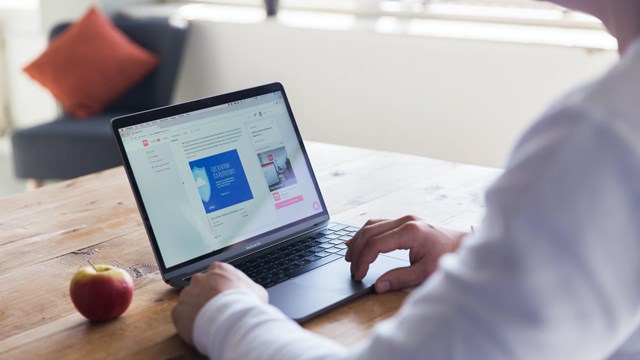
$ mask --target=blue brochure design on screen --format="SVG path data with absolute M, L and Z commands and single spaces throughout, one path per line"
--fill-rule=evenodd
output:
M 214 155 L 189 162 L 190 167 L 201 199 L 206 213 L 210 213 L 219 210 L 253 199 L 253 195 L 250 188 L 247 178 L 238 154 L 237 150 L 232 150 Z

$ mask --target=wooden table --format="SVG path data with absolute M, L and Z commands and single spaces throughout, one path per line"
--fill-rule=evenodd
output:
M 179 294 L 161 280 L 123 169 L 120 167 L 45 187 L 38 190 L 0 199 L 0 359 L 83 358 L 199 358 L 199 354 L 180 340 L 170 320 L 170 312 Z M 488 184 L 500 174 L 500 170 L 458 164 L 415 156 L 309 142 L 307 147 L 329 209 L 334 219 L 359 224 L 370 218 L 393 218 L 409 213 L 418 215 L 435 224 L 466 230 L 479 222 L 483 212 L 483 192 Z M 87 265 L 87 260 L 97 263 L 110 263 L 129 270 L 134 278 L 136 288 L 132 305 L 124 315 L 114 321 L 98 324 L 88 322 L 73 308 L 68 292 L 69 281 L 76 270 Z M 309 329 L 350 346 L 365 337 L 375 323 L 392 315 L 407 295 L 401 291 L 384 295 L 369 295 L 345 305 L 305 325 Z

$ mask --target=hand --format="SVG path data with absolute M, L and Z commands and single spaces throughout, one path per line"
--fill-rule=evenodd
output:
M 348 249 L 344 258 L 351 263 L 351 272 L 354 279 L 360 281 L 366 276 L 370 264 L 374 262 L 380 253 L 386 253 L 399 249 L 409 249 L 410 266 L 391 270 L 380 276 L 375 283 L 375 292 L 382 293 L 391 290 L 395 290 L 421 283 L 437 269 L 437 262 L 441 255 L 455 251 L 466 233 L 439 229 L 414 216 L 406 216 L 395 220 L 370 220 L 356 233 L 354 237 L 346 242 Z
M 206 273 L 200 273 L 193 276 L 189 286 L 182 290 L 177 305 L 173 308 L 172 315 L 172 320 L 180 336 L 188 343 L 193 345 L 193 329 L 196 317 L 199 312 L 210 299 L 227 290 L 242 288 L 247 289 L 255 293 L 257 297 L 267 304 L 268 300 L 268 293 L 263 287 L 255 283 L 243 273 L 231 265 L 219 262 L 214 262 L 208 269 Z

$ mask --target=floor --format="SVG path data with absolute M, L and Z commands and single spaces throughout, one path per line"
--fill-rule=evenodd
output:
M 4 197 L 10 195 L 21 192 L 25 190 L 25 181 L 23 180 L 16 179 L 13 173 L 13 166 L 11 156 L 11 148 L 9 140 L 7 137 L 0 137 L 0 197 Z

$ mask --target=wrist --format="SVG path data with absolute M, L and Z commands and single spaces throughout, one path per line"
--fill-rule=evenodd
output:
M 469 232 L 466 232 L 448 229 L 441 229 L 441 230 L 450 240 L 450 251 L 448 252 L 453 252 L 457 251 L 460 246 L 461 245 L 464 238 L 470 234 Z

